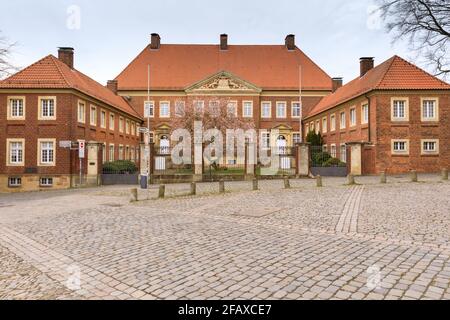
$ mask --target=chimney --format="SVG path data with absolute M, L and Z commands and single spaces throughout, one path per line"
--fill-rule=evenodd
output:
M 118 81 L 116 80 L 108 80 L 107 84 L 107 88 L 113 92 L 115 94 L 117 94 L 118 88 Z
M 288 50 L 293 51 L 291 50 L 295 50 L 296 46 L 295 45 L 295 35 L 291 34 L 290 34 L 286 36 L 285 40 L 285 44 Z
M 335 77 L 337 78 L 332 78 L 332 91 L 333 93 L 339 89 L 341 86 L 342 88 L 343 82 L 343 78 L 339 77 Z
M 374 68 L 374 58 L 372 57 L 361 57 L 360 60 L 360 77 L 362 77 L 369 71 Z
M 64 63 L 72 69 L 74 68 L 74 49 L 70 47 L 59 47 L 58 50 L 58 59 Z
M 220 37 L 220 50 L 228 50 L 228 35 L 226 34 L 221 34 Z
M 159 34 L 156 33 L 152 33 L 151 36 L 151 43 L 150 48 L 154 50 L 156 50 L 160 49 L 161 43 L 160 43 L 161 38 L 160 38 Z

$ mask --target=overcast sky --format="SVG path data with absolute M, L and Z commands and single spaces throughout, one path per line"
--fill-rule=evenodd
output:
M 57 55 L 57 46 L 73 46 L 76 51 L 75 63 L 76 68 L 104 84 L 115 76 L 148 44 L 150 33 L 156 32 L 161 35 L 162 43 L 195 43 L 218 44 L 220 33 L 229 33 L 229 44 L 283 44 L 286 34 L 295 33 L 297 45 L 331 76 L 343 76 L 346 83 L 359 74 L 359 56 L 375 56 L 377 64 L 396 54 L 410 60 L 415 56 L 408 54 L 406 46 L 400 43 L 393 45 L 376 16 L 370 16 L 374 0 L 320 0 L 316 1 L 258 0 L 251 1 L 237 0 L 192 0 L 186 1 L 164 0 L 130 0 L 126 1 L 112 0 L 17 0 L 11 1 L 1 0 L 0 29 L 11 41 L 18 42 L 13 55 L 14 62 L 22 68 L 51 53 Z

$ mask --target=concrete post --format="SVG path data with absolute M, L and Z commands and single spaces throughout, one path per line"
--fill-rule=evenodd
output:
M 448 179 L 448 169 L 442 169 L 442 180 L 444 181 L 448 181 L 449 177 Z
M 130 202 L 134 202 L 138 201 L 138 192 L 137 188 L 132 188 L 130 191 Z
M 410 173 L 410 176 L 411 182 L 418 182 L 418 175 L 416 170 L 412 170 Z
M 323 187 L 322 178 L 320 175 L 317 175 L 316 178 L 316 183 L 317 187 Z
M 202 135 L 195 132 L 194 137 L 194 178 L 193 176 L 194 181 L 202 181 L 203 175 L 203 146 Z
M 285 189 L 289 189 L 291 188 L 290 183 L 290 181 L 288 177 L 284 177 L 284 187 Z
M 197 189 L 196 186 L 196 182 L 192 182 L 190 186 L 190 195 L 196 195 L 197 191 L 196 193 Z
M 159 191 L 158 198 L 162 199 L 165 198 L 165 185 L 160 185 L 159 187 Z
M 225 183 L 223 179 L 222 178 L 219 182 L 219 193 L 225 193 Z
M 250 143 L 246 143 L 245 158 L 245 173 L 246 179 L 251 180 L 255 176 L 256 172 L 255 173 L 256 158 L 257 154 L 256 153 L 256 144 L 253 142 L 248 142 Z
M 354 175 L 350 174 L 347 177 L 347 184 L 350 185 L 355 185 L 355 179 Z
M 253 180 L 253 191 L 257 191 L 259 190 L 258 181 L 255 177 Z
M 385 172 L 381 172 L 380 178 L 380 182 L 381 184 L 385 184 L 387 183 L 387 179 L 386 174 Z
M 297 144 L 297 166 L 298 176 L 309 176 L 310 170 L 310 144 L 308 143 L 301 143 Z
M 364 143 L 360 142 L 351 142 L 346 144 L 351 147 L 350 148 L 350 173 L 354 176 L 361 176 L 362 174 L 362 154 Z

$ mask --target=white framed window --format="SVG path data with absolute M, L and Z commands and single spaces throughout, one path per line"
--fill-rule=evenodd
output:
M 111 130 L 115 130 L 115 115 L 112 113 L 110 113 L 109 120 L 109 129 Z
M 220 115 L 220 105 L 219 101 L 215 100 L 213 100 L 209 102 L 209 113 L 214 117 L 219 117 Z
M 97 108 L 94 106 L 90 106 L 90 125 L 92 126 L 96 126 L 97 124 Z
M 409 119 L 409 99 L 407 98 L 392 98 L 391 101 L 391 120 L 394 121 L 408 121 Z
M 81 123 L 85 123 L 86 111 L 85 103 L 80 101 L 79 103 L 78 101 L 78 112 L 77 110 L 78 118 L 78 122 Z
M 346 115 L 345 111 L 344 111 L 340 113 L 340 129 L 345 129 L 346 127 Z
M 39 157 L 38 162 L 38 166 L 54 166 L 55 164 L 55 159 L 56 155 L 55 152 L 56 140 L 54 139 L 38 139 L 38 153 Z
M 125 132 L 128 136 L 130 133 L 130 122 L 127 118 L 125 122 Z
M 124 132 L 124 119 L 123 117 L 119 117 L 119 132 L 122 133 Z
M 227 115 L 230 117 L 237 117 L 238 115 L 238 110 L 237 105 L 238 105 L 237 101 L 231 101 L 227 103 Z
M 175 102 L 175 116 L 178 117 L 184 117 L 185 115 L 185 102 L 179 100 Z
M 310 122 L 309 129 L 311 131 L 315 131 L 315 127 L 314 122 Z
M 357 121 L 356 116 L 357 118 L 356 112 L 356 108 L 351 108 L 350 111 L 350 126 L 352 127 L 356 126 Z
M 332 131 L 332 132 L 336 130 L 336 118 L 335 114 L 332 114 L 330 117 L 330 131 Z
M 7 161 L 6 165 L 9 166 L 24 166 L 25 158 L 25 139 L 6 139 L 7 155 Z
M 291 107 L 291 117 L 294 118 L 300 118 L 301 114 L 301 107 L 300 102 L 292 102 Z
M 137 135 L 136 134 L 136 127 L 135 122 L 131 122 L 131 133 L 129 133 L 133 136 Z
M 439 102 L 438 98 L 422 98 L 421 101 L 421 120 L 424 121 L 439 121 Z
M 243 117 L 245 118 L 249 118 L 253 117 L 253 101 L 243 101 Z
M 310 129 L 309 124 L 306 124 L 305 127 L 305 135 L 307 135 L 310 131 Z
M 341 144 L 340 147 L 340 161 L 344 162 L 345 164 L 347 161 L 347 148 L 345 144 Z
M 200 100 L 195 100 L 193 104 L 194 106 L 194 112 L 197 113 L 203 113 L 204 111 L 204 101 Z
M 103 143 L 102 146 L 102 163 L 106 163 L 107 161 L 107 148 L 106 143 Z
M 270 142 L 271 136 L 270 132 L 264 131 L 265 132 L 261 132 L 261 148 L 266 150 L 270 148 Z
M 155 114 L 154 109 L 155 109 L 155 105 L 154 101 L 145 101 L 144 104 L 144 117 L 147 118 L 153 118 Z
M 424 155 L 435 155 L 439 154 L 439 140 L 437 139 L 422 139 L 421 142 L 421 154 Z
M 26 98 L 24 97 L 8 97 L 8 103 L 7 120 L 25 120 L 25 102 Z
M 38 98 L 39 102 L 39 111 L 38 120 L 55 120 L 56 118 L 56 97 L 40 97 Z
M 315 123 L 315 133 L 318 134 L 320 133 L 320 120 L 316 120 Z
M 323 117 L 325 118 L 322 118 L 322 131 L 323 133 L 327 133 L 328 129 L 327 117 Z
M 328 152 L 328 147 L 326 144 L 322 146 L 322 151 L 324 152 Z
M 123 145 L 119 145 L 119 152 L 118 159 L 121 160 L 125 160 L 123 159 L 124 155 L 124 149 Z
M 108 161 L 111 162 L 115 161 L 115 151 L 114 144 L 110 144 L 109 147 L 109 154 Z
M 392 145 L 391 150 L 392 154 L 397 155 L 409 155 L 409 140 L 405 139 L 393 139 L 391 142 Z
M 261 104 L 261 118 L 271 118 L 272 116 L 272 103 L 268 101 L 263 101 Z
M 40 180 L 40 186 L 43 187 L 52 187 L 53 185 L 53 178 L 49 177 L 41 177 Z
M 126 146 L 125 149 L 125 155 L 124 159 L 126 160 L 130 160 L 130 153 L 129 146 Z
M 333 158 L 337 158 L 337 153 L 336 144 L 331 144 L 330 147 L 330 154 Z
M 20 177 L 9 177 L 8 180 L 8 187 L 11 188 L 17 188 L 21 186 L 22 184 L 22 178 Z
M 101 128 L 106 128 L 106 112 L 105 110 L 101 110 L 100 117 L 100 124 Z
M 286 112 L 287 107 L 286 102 L 277 102 L 276 105 L 276 117 L 279 118 L 286 118 L 287 116 L 287 112 Z
M 159 117 L 162 118 L 169 118 L 170 116 L 170 102 L 168 101 L 161 101 L 159 107 L 160 105 L 160 112 Z
M 303 142 L 301 141 L 301 137 L 300 133 L 296 132 L 294 132 L 293 135 L 293 141 L 294 145 Z
M 363 124 L 367 124 L 369 121 L 369 105 L 366 103 L 367 104 L 363 104 L 361 108 L 361 123 Z

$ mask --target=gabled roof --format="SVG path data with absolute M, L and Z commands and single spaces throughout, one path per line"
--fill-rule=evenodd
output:
M 140 119 L 141 117 L 128 103 L 125 99 L 115 94 L 110 90 L 94 80 L 80 72 L 69 67 L 61 61 L 52 55 L 49 55 L 8 78 L 0 82 L 0 89 L 74 89 L 129 114 L 130 115 Z
M 440 90 L 445 89 L 450 90 L 450 85 L 444 82 L 398 56 L 394 56 L 366 73 L 363 77 L 359 77 L 340 88 L 335 92 L 323 98 L 311 111 L 307 117 L 314 116 L 331 108 L 374 90 Z
M 147 90 L 148 76 L 148 65 L 151 65 L 151 90 L 182 90 L 221 71 L 226 71 L 265 90 L 299 90 L 299 65 L 302 65 L 302 84 L 303 90 L 331 90 L 332 86 L 331 78 L 307 56 L 300 49 L 289 51 L 284 45 L 230 45 L 227 50 L 220 50 L 219 45 L 196 45 L 162 44 L 159 50 L 152 50 L 148 45 L 117 77 L 119 90 Z

